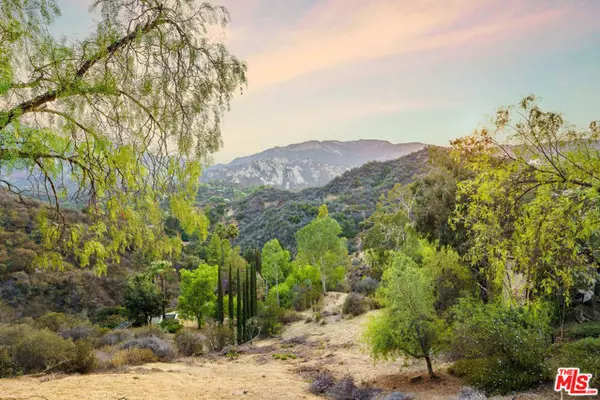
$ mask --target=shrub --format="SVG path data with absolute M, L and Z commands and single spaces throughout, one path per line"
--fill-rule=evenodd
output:
M 131 365 L 140 365 L 145 363 L 149 363 L 157 361 L 157 357 L 150 348 L 128 348 L 117 351 L 113 356 L 110 363 L 111 366 L 117 368 L 122 366 Z
M 551 355 L 547 361 L 546 366 L 546 371 L 548 379 L 553 379 L 559 367 L 579 367 L 582 373 L 592 373 L 592 378 L 591 387 L 596 388 L 600 387 L 600 338 L 586 338 L 577 341 L 568 343 L 556 344 L 551 348 Z
M 287 324 L 299 321 L 301 321 L 303 318 L 302 314 L 299 313 L 293 310 L 284 310 L 284 311 L 281 316 L 280 320 L 283 324 Z
M 159 326 L 155 325 L 148 325 L 131 329 L 132 332 L 135 338 L 142 338 L 149 337 L 153 336 L 161 339 L 165 337 L 165 333 Z
M 68 372 L 87 373 L 91 372 L 96 369 L 98 365 L 98 361 L 94 353 L 93 343 L 89 340 L 78 340 L 75 344 L 75 354 L 73 360 L 69 363 L 68 368 Z
M 451 317 L 454 321 L 453 326 L 453 338 L 450 355 L 456 358 L 464 358 L 456 362 L 453 369 L 456 374 L 464 376 L 470 385 L 490 393 L 503 393 L 528 389 L 540 383 L 544 377 L 544 361 L 547 355 L 550 338 L 549 317 L 538 304 L 527 307 L 511 307 L 498 304 L 486 304 L 470 299 L 461 299 L 451 311 Z
M 176 354 L 173 345 L 169 342 L 155 336 L 149 336 L 147 337 L 137 338 L 126 342 L 122 345 L 122 349 L 129 349 L 133 348 L 140 349 L 150 349 L 156 357 L 162 360 L 167 361 L 175 358 Z
M 203 332 L 206 338 L 206 345 L 209 351 L 219 351 L 223 350 L 226 346 L 233 343 L 233 331 L 226 325 L 220 326 L 214 322 L 210 322 L 204 327 Z
M 124 330 L 119 330 L 117 331 L 112 331 L 107 333 L 102 337 L 101 342 L 104 345 L 115 345 L 132 339 L 133 335 L 130 331 Z
M 328 373 L 320 373 L 312 382 L 309 387 L 309 392 L 316 395 L 323 395 L 336 383 L 332 376 Z
M 160 328 L 169 333 L 174 334 L 178 332 L 182 329 L 183 329 L 183 324 L 181 323 L 177 320 L 169 319 L 171 320 L 164 320 L 159 324 Z
M 62 313 L 56 312 L 51 312 L 45 314 L 37 319 L 35 322 L 36 327 L 43 329 L 45 328 L 55 332 L 58 332 L 62 328 L 66 328 L 68 320 L 66 315 Z
M 508 360 L 497 357 L 488 357 L 490 358 L 469 359 L 457 360 L 448 371 L 458 377 L 464 378 L 467 383 L 472 386 L 483 390 L 488 393 L 497 393 L 504 394 L 518 391 L 538 385 L 546 379 L 540 364 L 539 368 L 525 368 Z
M 17 325 L 8 325 L 0 326 L 0 347 L 4 347 L 11 348 L 15 346 L 20 339 L 28 335 L 36 329 L 26 324 L 19 324 Z
M 92 322 L 102 327 L 106 327 L 112 329 L 119 325 L 121 323 L 127 320 L 126 315 L 126 309 L 123 307 L 103 307 L 98 309 L 95 313 L 92 318 Z
M 368 306 L 366 301 L 364 297 L 360 294 L 352 292 L 346 298 L 343 304 L 342 310 L 343 314 L 348 315 L 357 316 L 363 314 L 367 311 Z
M 99 329 L 93 326 L 89 325 L 79 325 L 64 329 L 59 330 L 59 334 L 62 338 L 67 339 L 73 339 L 71 340 L 76 341 L 87 338 L 99 337 L 100 333 Z
M 0 348 L 0 378 L 12 377 L 20 374 L 20 371 L 18 367 L 14 362 L 7 348 Z
M 587 322 L 580 324 L 576 325 L 567 330 L 566 335 L 568 338 L 575 339 L 582 339 L 587 337 L 596 338 L 600 338 L 600 322 Z
M 76 349 L 75 345 L 72 341 L 63 339 L 54 332 L 46 329 L 41 330 L 32 331 L 20 339 L 13 350 L 13 358 L 15 362 L 24 373 L 34 373 L 49 370 L 64 370 L 70 361 L 76 358 Z
M 336 400 L 345 400 L 349 399 L 356 400 L 367 400 L 371 399 L 381 391 L 377 389 L 365 388 L 357 388 L 351 376 L 346 376 L 329 388 L 326 392 L 327 396 Z
M 285 311 L 282 307 L 278 307 L 276 302 L 270 301 L 267 298 L 267 301 L 258 303 L 258 313 L 257 320 L 261 333 L 266 336 L 272 336 L 278 334 L 282 328 L 282 324 L 281 320 Z
M 203 351 L 203 342 L 207 339 L 201 335 L 201 334 L 187 330 L 183 330 L 178 333 L 175 337 L 175 342 L 178 350 L 181 355 L 186 356 L 190 356 L 201 355 Z
M 361 280 L 354 283 L 352 287 L 352 290 L 359 293 L 367 295 L 371 295 L 375 293 L 375 292 L 379 286 L 379 281 L 369 276 L 364 276 Z

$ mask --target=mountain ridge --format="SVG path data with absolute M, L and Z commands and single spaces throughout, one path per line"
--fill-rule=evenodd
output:
M 292 190 L 323 186 L 336 177 L 353 168 L 361 166 L 370 161 L 385 161 L 398 158 L 424 148 L 429 145 L 418 142 L 411 142 L 394 144 L 386 140 L 366 139 L 360 139 L 351 141 L 327 140 L 313 140 L 282 146 L 273 147 L 251 155 L 236 158 L 227 164 L 219 164 L 209 167 L 204 171 L 201 181 L 205 183 L 214 183 L 235 184 L 243 187 L 270 186 L 281 189 Z

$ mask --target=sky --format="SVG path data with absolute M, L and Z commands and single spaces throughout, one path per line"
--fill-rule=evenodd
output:
M 395 143 L 415 141 L 443 145 L 488 123 L 498 107 L 517 103 L 523 97 L 532 93 L 540 97 L 545 109 L 562 112 L 568 121 L 584 128 L 600 116 L 600 0 L 220 0 L 213 3 L 225 6 L 231 15 L 231 22 L 219 35 L 233 54 L 248 64 L 248 87 L 232 101 L 231 110 L 223 118 L 223 149 L 214 156 L 216 162 L 223 162 L 269 148 L 309 140 L 383 139 Z M 56 21 L 56 31 L 65 36 L 84 36 L 94 25 L 87 0 L 57 0 L 64 15 Z

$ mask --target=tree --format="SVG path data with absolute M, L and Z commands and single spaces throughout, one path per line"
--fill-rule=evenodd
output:
M 391 359 L 404 355 L 425 360 L 430 378 L 435 377 L 432 365 L 431 357 L 439 351 L 444 343 L 444 327 L 443 323 L 436 314 L 434 307 L 435 299 L 432 279 L 408 256 L 402 253 L 395 253 L 390 265 L 384 272 L 381 290 L 381 301 L 386 307 L 381 314 L 371 321 L 365 334 L 365 338 L 370 346 L 372 354 L 375 358 Z
M 200 238 L 206 238 L 208 220 L 194 204 L 203 159 L 218 150 L 221 144 L 220 122 L 234 92 L 245 83 L 245 65 L 229 53 L 223 45 L 214 42 L 205 34 L 209 24 L 227 24 L 229 17 L 224 8 L 182 0 L 97 0 L 92 3 L 99 21 L 95 31 L 84 40 L 66 42 L 52 36 L 50 27 L 59 10 L 54 0 L 4 0 L 0 7 L 0 186 L 18 195 L 31 194 L 45 198 L 51 206 L 40 214 L 43 252 L 37 255 L 36 266 L 60 268 L 65 257 L 75 257 L 82 267 L 92 266 L 98 274 L 106 273 L 106 263 L 131 248 L 139 248 L 154 258 L 180 252 L 181 240 L 165 235 L 163 220 L 170 215 L 178 219 L 186 234 L 198 233 Z M 62 204 L 67 201 L 83 204 L 90 221 L 89 226 L 67 223 Z M 28 173 L 36 184 L 32 187 L 26 181 L 12 179 L 14 171 Z
M 201 264 L 194 271 L 180 270 L 181 278 L 180 290 L 181 294 L 178 300 L 178 308 L 184 318 L 195 319 L 200 330 L 205 316 L 209 315 L 214 306 L 215 297 L 215 286 L 217 286 L 218 271 L 218 267 L 205 264 Z
M 320 209 L 317 218 L 296 233 L 296 237 L 298 252 L 298 259 L 302 264 L 306 264 L 314 266 L 318 268 L 320 273 L 323 293 L 327 291 L 327 281 L 340 270 L 344 270 L 348 260 L 347 258 L 348 252 L 345 238 L 338 237 L 341 232 L 341 228 L 335 220 L 328 216 L 327 208 L 324 204 Z M 337 282 L 329 282 L 334 285 Z
M 162 299 L 161 295 L 154 284 L 150 281 L 146 275 L 136 275 L 130 278 L 124 292 L 124 297 L 123 304 L 126 309 L 128 317 L 133 320 L 134 325 L 145 325 L 149 323 L 152 317 L 160 313 L 162 304 Z
M 176 272 L 172 265 L 170 261 L 161 260 L 152 262 L 150 266 L 149 273 L 151 279 L 158 278 L 159 282 L 161 297 L 162 295 L 161 306 L 161 312 L 163 319 L 166 317 L 166 307 L 169 301 L 167 294 L 166 287 L 166 283 L 170 278 L 174 276 Z
M 599 264 L 593 240 L 600 228 L 600 214 L 598 190 L 600 186 L 600 156 L 597 145 L 600 134 L 600 124 L 592 122 L 588 130 L 579 130 L 567 125 L 560 114 L 543 111 L 537 104 L 534 96 L 523 98 L 519 105 L 498 110 L 492 130 L 482 129 L 467 137 L 452 142 L 453 157 L 464 164 L 474 177 L 458 183 L 457 196 L 461 201 L 457 204 L 454 220 L 469 229 L 469 249 L 466 255 L 472 266 L 481 268 L 488 281 L 487 290 L 489 297 L 527 303 L 537 298 L 556 295 L 563 309 L 569 301 L 571 291 L 577 287 L 588 288 Z
M 229 323 L 230 327 L 233 327 L 234 315 L 233 292 L 233 281 L 232 268 L 234 260 L 232 256 L 229 260 L 228 283 L 228 309 Z M 235 240 L 239 234 L 239 228 L 234 224 L 230 224 L 227 228 L 226 235 L 229 240 L 231 249 L 233 249 Z M 239 255 L 239 250 L 235 254 L 239 260 L 244 261 Z
M 263 262 L 262 269 L 262 275 L 266 288 L 266 294 L 268 294 L 268 290 L 269 284 L 275 285 L 277 293 L 277 303 L 280 307 L 279 292 L 279 282 L 285 280 L 289 272 L 290 268 L 289 262 L 290 256 L 288 251 L 282 248 L 277 239 L 272 239 L 263 246 L 261 257 Z

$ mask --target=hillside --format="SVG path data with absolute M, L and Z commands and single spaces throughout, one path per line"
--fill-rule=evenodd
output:
M 351 169 L 362 165 L 370 161 L 385 161 L 398 158 L 412 152 L 420 150 L 427 145 L 420 143 L 409 143 L 393 144 L 387 141 L 375 140 L 357 140 L 355 141 L 311 141 L 289 145 L 284 147 L 275 147 L 253 155 L 237 158 L 228 164 L 221 164 L 210 167 L 205 170 L 202 177 L 202 182 L 217 182 L 229 185 L 237 185 L 243 187 L 253 187 L 265 185 L 288 190 L 298 190 L 303 188 L 323 186 L 334 178 Z
M 295 249 L 294 234 L 317 215 L 319 205 L 324 203 L 328 205 L 330 215 L 338 221 L 342 227 L 344 236 L 350 239 L 354 238 L 360 230 L 360 224 L 375 211 L 379 197 L 389 191 L 396 183 L 405 184 L 410 183 L 414 177 L 427 172 L 429 168 L 429 156 L 427 148 L 397 159 L 383 162 L 369 162 L 361 167 L 350 170 L 322 187 L 305 189 L 298 192 L 287 191 L 274 188 L 264 188 L 242 199 L 231 203 L 228 212 L 238 222 L 240 229 L 239 244 L 243 247 L 261 246 L 268 240 L 276 238 L 288 248 Z M 350 249 L 354 250 L 354 244 L 351 240 Z
M 35 255 L 42 250 L 40 243 L 40 235 L 37 229 L 36 212 L 44 204 L 33 200 L 28 200 L 28 208 L 15 197 L 0 190 L 0 306 L 0 319 L 11 319 L 15 317 L 38 316 L 50 311 L 59 311 L 71 313 L 92 312 L 100 307 L 118 305 L 122 300 L 122 292 L 128 275 L 134 263 L 135 254 L 125 254 L 119 265 L 110 264 L 107 276 L 98 277 L 89 269 L 82 270 L 74 260 L 68 260 L 65 271 L 56 272 L 38 269 L 31 265 Z M 65 208 L 64 212 L 69 221 L 85 222 L 87 217 L 83 213 Z

